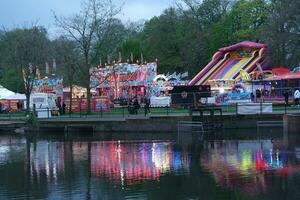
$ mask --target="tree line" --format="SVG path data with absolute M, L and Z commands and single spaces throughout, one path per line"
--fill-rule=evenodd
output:
M 54 58 L 57 64 L 57 70 L 53 73 L 64 78 L 65 85 L 79 84 L 88 88 L 90 87 L 90 68 L 95 66 L 109 64 L 114 61 L 118 61 L 121 53 L 123 62 L 140 62 L 142 55 L 144 61 L 153 61 L 157 60 L 159 73 L 183 72 L 188 71 L 191 78 L 209 62 L 212 56 L 219 48 L 246 40 L 268 44 L 270 56 L 273 67 L 280 66 L 291 67 L 299 64 L 300 46 L 300 2 L 292 0 L 177 0 L 175 5 L 165 10 L 161 15 L 144 22 L 123 23 L 117 16 L 122 9 L 113 4 L 111 0 L 85 0 L 80 12 L 71 16 L 57 16 L 54 12 L 54 19 L 61 36 L 51 40 L 46 28 L 35 24 L 28 27 L 20 27 L 8 30 L 2 29 L 0 33 L 0 84 L 16 92 L 23 92 L 28 93 L 24 87 L 24 69 L 28 70 L 29 62 L 35 70 L 37 66 L 45 75 L 45 62 L 51 63 Z M 27 79 L 34 79 L 34 76 L 28 76 Z

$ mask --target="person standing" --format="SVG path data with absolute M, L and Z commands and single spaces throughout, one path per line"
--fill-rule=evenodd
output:
M 299 106 L 300 93 L 298 89 L 295 89 L 294 96 L 294 98 L 295 106 Z
M 254 102 L 255 101 L 255 97 L 253 93 L 253 91 L 250 95 L 251 102 Z
M 137 115 L 138 113 L 138 109 L 139 111 L 140 106 L 138 102 L 137 98 L 135 98 L 133 104 L 134 109 L 134 113 Z
M 58 108 L 58 115 L 62 115 L 62 107 L 59 101 L 55 100 L 57 108 Z
M 64 115 L 65 114 L 65 110 L 66 106 L 65 102 L 63 102 L 62 107 L 62 114 Z
M 289 93 L 287 89 L 284 93 L 284 97 L 286 106 L 290 105 L 289 104 Z
M 256 101 L 257 103 L 261 103 L 262 102 L 261 99 L 261 93 L 260 89 L 257 89 L 256 92 Z

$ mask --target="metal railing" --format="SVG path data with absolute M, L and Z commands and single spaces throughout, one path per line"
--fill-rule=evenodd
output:
M 124 107 L 112 108 L 107 112 L 93 112 L 89 114 L 85 112 L 81 111 L 77 112 L 67 112 L 58 116 L 49 115 L 49 109 L 45 109 L 43 110 L 39 109 L 38 112 L 43 112 L 47 113 L 47 118 L 53 117 L 56 118 L 84 118 L 88 117 L 95 118 L 118 118 L 139 117 L 162 116 L 187 116 L 191 115 L 193 108 L 189 107 L 174 107 L 172 106 L 168 107 L 150 108 L 150 113 L 146 113 L 143 107 L 137 110 L 137 113 L 131 113 L 128 109 L 128 107 Z M 229 115 L 244 115 L 255 114 L 259 115 L 268 114 L 295 114 L 300 113 L 300 107 L 295 106 L 291 106 L 272 104 L 267 105 L 263 103 L 253 104 L 236 103 L 234 104 L 217 106 L 217 108 L 221 109 L 224 116 Z M 15 111 L 13 112 L 0 112 L 0 119 L 26 119 L 26 111 Z M 204 112 L 204 115 L 208 115 L 208 112 Z M 268 111 L 268 106 L 272 109 Z M 212 108 L 215 106 L 210 106 L 208 107 Z
M 178 121 L 177 126 L 177 139 L 179 142 L 180 138 L 180 134 L 183 133 L 195 133 L 199 134 L 198 136 L 200 140 L 203 140 L 204 136 L 204 129 L 203 124 L 202 122 L 190 121 Z
M 44 115 L 44 118 L 110 118 L 127 118 L 159 116 L 188 116 L 192 115 L 194 109 L 196 109 L 200 107 L 204 109 L 209 108 L 215 108 L 221 111 L 223 116 L 230 115 L 245 115 L 254 114 L 258 115 L 269 114 L 295 114 L 300 113 L 300 106 L 296 105 L 288 105 L 283 102 L 278 103 L 259 102 L 261 103 L 247 103 L 233 103 L 225 105 L 206 105 L 200 104 L 196 106 L 188 104 L 184 104 L 180 106 L 174 105 L 163 107 L 150 107 L 150 112 L 145 112 L 144 105 L 137 109 L 133 114 L 127 106 L 122 106 L 111 108 L 107 111 L 92 112 L 88 115 L 82 108 L 77 112 L 65 112 L 61 111 L 59 116 L 53 116 L 53 114 L 49 108 L 37 109 L 38 114 L 43 111 Z M 0 119 L 25 119 L 27 118 L 25 110 L 20 110 L 18 111 L 4 111 L 0 112 Z M 204 115 L 209 115 L 209 112 L 204 112 Z

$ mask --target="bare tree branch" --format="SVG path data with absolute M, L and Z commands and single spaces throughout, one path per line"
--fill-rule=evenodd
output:
M 99 39 L 99 32 L 104 24 L 120 12 L 120 9 L 114 6 L 111 0 L 87 0 L 83 2 L 83 8 L 80 13 L 72 17 L 68 18 L 59 18 L 54 12 L 54 17 L 56 21 L 57 26 L 61 28 L 65 31 L 66 36 L 71 38 L 76 41 L 82 52 L 84 63 L 83 72 L 86 77 L 86 82 L 85 86 L 87 89 L 87 112 L 90 113 L 90 72 L 92 56 L 91 52 L 92 50 L 92 45 L 97 43 Z

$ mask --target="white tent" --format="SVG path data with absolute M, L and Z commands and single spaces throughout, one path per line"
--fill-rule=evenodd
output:
M 12 95 L 10 95 L 3 98 L 1 99 L 10 100 L 26 100 L 26 98 L 25 94 L 15 93 Z
M 2 99 L 8 96 L 12 95 L 16 94 L 15 93 L 7 89 L 0 85 L 0 99 Z

